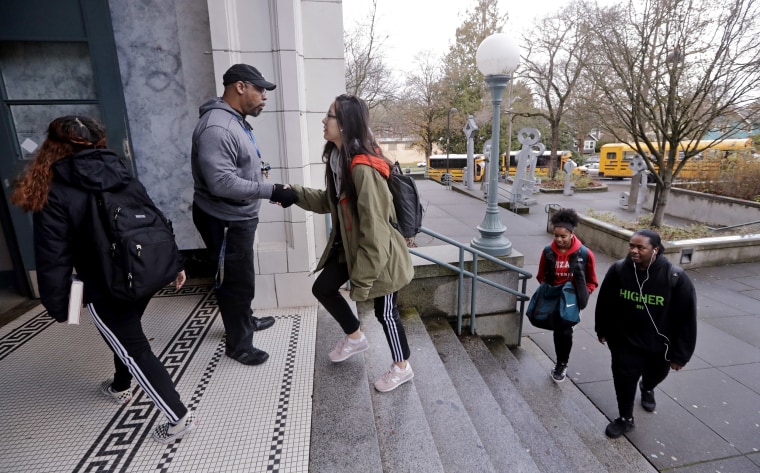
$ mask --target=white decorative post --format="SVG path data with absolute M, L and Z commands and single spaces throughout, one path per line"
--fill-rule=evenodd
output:
M 476 170 L 474 163 L 474 137 L 478 129 L 477 125 L 472 115 L 468 115 L 467 121 L 463 130 L 467 140 L 467 168 L 466 187 L 469 191 L 474 189 L 474 175 Z
M 517 136 L 522 147 L 517 157 L 517 168 L 515 177 L 513 183 L 513 193 L 516 197 L 516 202 L 525 205 L 533 205 L 538 202 L 531 196 L 538 191 L 537 182 L 535 176 L 535 170 L 537 162 L 537 157 L 543 154 L 545 150 L 544 144 L 540 142 L 541 134 L 537 129 L 527 127 L 518 131 Z
M 564 166 L 565 175 L 563 195 L 568 196 L 573 195 L 573 192 L 571 180 L 572 174 L 577 165 L 572 159 L 568 159 Z
M 514 41 L 504 33 L 497 33 L 488 37 L 480 44 L 476 53 L 476 59 L 477 67 L 485 77 L 485 81 L 491 90 L 493 109 L 491 147 L 488 176 L 488 189 L 486 214 L 481 224 L 477 227 L 482 236 L 472 239 L 471 246 L 493 256 L 506 256 L 511 254 L 512 246 L 511 242 L 503 236 L 507 228 L 500 222 L 498 200 L 498 181 L 500 122 L 502 97 L 511 78 L 511 74 L 518 68 L 520 60 L 520 52 Z
M 452 179 L 452 175 L 450 172 L 449 160 L 450 150 L 450 117 L 452 112 L 457 114 L 458 110 L 452 107 L 448 110 L 447 127 L 446 150 L 446 172 L 443 177 L 443 181 L 445 182 L 447 189 L 451 189 Z
M 637 216 L 641 214 L 643 204 L 646 198 L 647 186 L 647 177 L 646 175 L 647 167 L 644 159 L 640 154 L 634 155 L 629 163 L 629 166 L 634 173 L 634 175 L 631 180 L 631 190 L 629 194 L 630 198 L 634 200 L 635 204 L 634 212 Z M 629 201 L 628 211 L 631 211 L 632 206 L 631 206 Z

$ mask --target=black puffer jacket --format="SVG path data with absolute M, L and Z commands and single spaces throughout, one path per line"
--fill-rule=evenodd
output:
M 54 176 L 48 196 L 48 202 L 42 210 L 34 214 L 34 242 L 38 283 L 42 302 L 52 317 L 61 322 L 66 321 L 72 270 L 76 269 L 78 277 L 84 281 L 86 303 L 108 298 L 108 292 L 98 276 L 96 257 L 92 241 L 91 224 L 88 220 L 88 208 L 91 196 L 90 191 L 113 191 L 125 186 L 132 178 L 125 160 L 111 151 L 98 149 L 84 151 L 56 162 L 52 168 Z

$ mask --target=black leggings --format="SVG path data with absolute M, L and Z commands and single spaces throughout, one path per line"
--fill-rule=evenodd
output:
M 312 288 L 312 293 L 340 325 L 345 334 L 350 334 L 360 329 L 360 322 L 351 309 L 349 304 L 339 292 L 341 287 L 349 280 L 347 264 L 339 261 L 339 252 L 344 250 L 340 247 L 333 248 L 330 255 Z M 382 325 L 394 362 L 400 362 L 409 358 L 410 351 L 398 308 L 396 304 L 397 298 L 397 292 L 374 298 L 374 310 L 376 318 Z
M 569 356 L 572 348 L 573 340 L 573 327 L 567 327 L 569 328 L 554 330 L 553 335 L 556 359 L 557 363 L 563 363 L 567 365 L 569 360 Z

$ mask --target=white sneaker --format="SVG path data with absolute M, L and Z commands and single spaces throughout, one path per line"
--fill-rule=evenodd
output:
M 393 390 L 412 379 L 414 376 L 411 366 L 407 360 L 407 365 L 406 369 L 400 369 L 395 363 L 391 365 L 389 370 L 374 382 L 374 385 L 377 390 L 381 392 L 388 392 Z
M 155 440 L 160 443 L 167 444 L 183 437 L 189 433 L 197 427 L 197 423 L 193 414 L 189 412 L 176 424 L 166 423 L 158 425 L 153 431 L 152 435 Z
M 359 341 L 353 341 L 347 336 L 346 336 L 338 342 L 336 346 L 328 355 L 329 359 L 333 362 L 341 362 L 358 353 L 366 351 L 369 347 L 368 340 L 363 334 L 362 337 Z

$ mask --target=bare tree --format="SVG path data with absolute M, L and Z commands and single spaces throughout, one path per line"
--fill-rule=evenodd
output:
M 365 100 L 371 110 L 390 99 L 392 99 L 398 86 L 393 79 L 393 75 L 384 61 L 383 44 L 386 37 L 378 37 L 377 24 L 377 0 L 373 0 L 371 9 L 367 19 L 347 29 L 344 34 L 345 75 L 347 93 L 358 96 Z
M 622 7 L 589 8 L 589 16 L 596 25 L 594 39 L 596 60 L 589 63 L 597 89 L 604 97 L 605 106 L 600 110 L 601 118 L 609 117 L 605 123 L 622 123 L 622 129 L 606 127 L 618 140 L 630 144 L 644 157 L 651 173 L 656 176 L 657 186 L 653 227 L 661 227 L 672 182 L 689 159 L 706 149 L 697 142 L 714 128 L 720 117 L 747 105 L 757 97 L 760 84 L 760 36 L 758 29 L 758 0 L 727 0 L 719 3 L 709 0 L 635 0 Z M 679 149 L 679 143 L 685 141 L 692 143 L 684 149 Z
M 554 177 L 558 165 L 557 158 L 564 115 L 571 98 L 586 66 L 586 58 L 589 53 L 588 40 L 588 29 L 585 24 L 582 9 L 578 3 L 574 2 L 557 13 L 547 16 L 539 22 L 535 29 L 524 35 L 523 39 L 526 49 L 522 62 L 521 75 L 531 83 L 541 104 L 540 111 L 535 114 L 546 119 L 550 128 L 550 147 L 551 151 L 550 176 Z
M 433 56 L 431 52 L 422 52 L 415 56 L 416 69 L 407 74 L 403 98 L 399 105 L 399 115 L 403 117 L 405 128 L 411 136 L 415 136 L 417 140 L 414 145 L 428 156 L 432 154 L 433 146 L 439 137 L 439 130 L 444 122 L 448 109 L 448 101 L 442 99 L 441 87 L 440 83 L 442 72 L 439 60 Z

